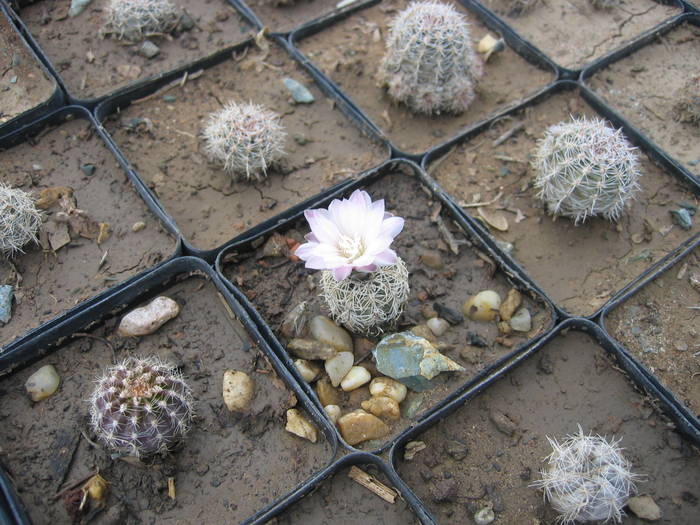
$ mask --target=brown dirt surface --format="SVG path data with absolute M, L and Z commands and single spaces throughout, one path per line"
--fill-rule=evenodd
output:
M 97 469 L 110 485 L 110 493 L 101 523 L 198 523 L 239 522 L 293 488 L 331 461 L 332 449 L 319 431 L 319 441 L 314 444 L 285 432 L 285 410 L 296 403 L 296 398 L 285 386 L 238 322 L 230 318 L 215 287 L 197 276 L 169 287 L 163 293 L 180 303 L 181 314 L 153 334 L 135 340 L 115 336 L 117 318 L 90 333 L 103 339 L 81 338 L 32 365 L 0 381 L 3 399 L 0 415 L 4 459 L 35 525 L 69 522 L 61 501 L 51 499 L 63 482 L 79 480 Z M 157 355 L 181 367 L 186 380 L 194 392 L 196 420 L 182 448 L 166 458 L 139 465 L 115 458 L 101 446 L 94 448 L 80 433 L 95 441 L 89 425 L 87 401 L 103 368 L 113 363 L 113 354 L 106 341 L 113 347 L 118 361 L 129 355 Z M 255 381 L 255 394 L 249 414 L 229 413 L 222 400 L 222 379 L 225 369 L 242 370 Z M 30 374 L 42 365 L 53 364 L 63 380 L 57 393 L 34 405 L 25 392 L 24 383 Z M 60 446 L 65 442 L 73 462 L 59 461 Z M 175 478 L 176 500 L 169 499 L 167 477 Z
M 493 55 L 484 66 L 484 73 L 477 88 L 477 97 L 467 111 L 458 115 L 425 116 L 412 113 L 405 105 L 394 103 L 378 83 L 377 71 L 384 54 L 388 25 L 398 12 L 407 6 L 407 0 L 392 0 L 359 12 L 321 32 L 299 42 L 298 46 L 306 56 L 340 86 L 398 148 L 409 153 L 420 153 L 447 140 L 468 126 L 510 106 L 514 105 L 546 86 L 553 78 L 552 72 L 541 70 L 527 62 L 509 48 Z M 490 31 L 461 6 L 455 2 L 455 7 L 466 15 L 470 23 L 474 46 Z
M 98 247 L 97 240 L 71 234 L 71 242 L 54 252 L 47 243 L 48 230 L 56 224 L 56 218 L 61 209 L 57 203 L 44 212 L 44 224 L 40 231 L 40 240 L 46 251 L 39 245 L 26 246 L 24 254 L 19 254 L 0 266 L 1 283 L 15 286 L 12 319 L 0 332 L 0 344 L 4 345 L 31 329 L 115 284 L 150 267 L 172 255 L 175 250 L 175 240 L 163 230 L 160 222 L 148 209 L 113 156 L 87 121 L 80 119 L 62 125 L 45 133 L 41 137 L 0 153 L 4 181 L 31 193 L 35 200 L 45 188 L 61 186 L 72 188 L 78 208 L 85 211 L 92 220 L 109 224 L 111 236 Z M 96 168 L 90 177 L 80 168 L 89 163 Z M 134 232 L 131 227 L 137 222 L 143 222 L 147 225 L 142 231 Z
M 385 501 L 348 477 L 349 468 L 341 471 L 325 481 L 311 494 L 292 506 L 285 512 L 270 522 L 270 525 L 290 525 L 302 523 L 321 525 L 340 523 L 345 525 L 384 524 L 418 525 L 420 521 L 411 510 L 407 503 L 398 497 L 393 505 Z M 391 487 L 386 478 L 377 468 L 371 465 L 359 465 L 359 467 L 381 483 Z
M 484 209 L 504 215 L 510 224 L 506 232 L 492 231 L 494 238 L 514 244 L 513 256 L 553 300 L 572 314 L 587 316 L 592 314 L 629 281 L 700 229 L 697 220 L 689 232 L 673 224 L 671 212 L 683 202 L 697 203 L 697 197 L 688 186 L 653 164 L 645 154 L 639 153 L 641 164 L 640 190 L 617 224 L 596 217 L 576 226 L 572 220 L 560 217 L 554 220 L 547 214 L 533 186 L 535 176 L 529 162 L 538 141 L 548 127 L 577 115 L 596 115 L 575 92 L 556 94 L 510 118 L 494 123 L 487 131 L 456 147 L 445 157 L 429 168 L 431 174 L 459 203 L 487 202 L 502 194 L 497 203 Z M 499 145 L 493 146 L 494 141 L 519 123 L 524 123 L 524 129 Z M 474 217 L 479 217 L 477 208 L 471 207 L 464 210 Z
M 271 43 L 269 56 L 251 47 L 243 59 L 224 63 L 206 71 L 198 78 L 161 96 L 130 106 L 104 124 L 129 160 L 158 196 L 177 223 L 185 238 L 199 249 L 212 249 L 228 241 L 245 230 L 359 171 L 375 166 L 388 158 L 388 150 L 369 139 L 346 117 L 331 105 L 300 67 L 281 49 Z M 233 182 L 232 177 L 206 157 L 201 132 L 210 113 L 219 109 L 229 100 L 259 103 L 282 116 L 281 123 L 288 135 L 285 146 L 286 156 L 279 168 L 268 171 L 268 178 L 262 183 Z M 312 93 L 317 101 L 307 105 L 295 105 L 282 81 L 288 76 L 302 82 Z M 134 134 L 128 125 L 133 118 L 152 120 L 153 128 L 150 133 Z
M 246 4 L 258 17 L 265 26 L 272 32 L 289 32 L 303 24 L 319 17 L 331 14 L 335 9 L 340 0 L 245 0 Z M 357 0 L 358 3 L 366 0 Z M 277 3 L 282 5 L 273 5 Z
M 679 122 L 674 111 L 674 106 L 686 82 L 700 74 L 700 28 L 685 23 L 629 56 L 596 73 L 588 82 L 607 102 L 660 147 L 696 176 L 700 177 L 700 123 Z M 700 93 L 695 93 L 695 97 L 700 97 Z
M 550 505 L 544 503 L 541 492 L 531 487 L 551 450 L 545 436 L 563 440 L 566 435 L 577 433 L 579 424 L 584 432 L 622 439 L 623 454 L 632 464 L 632 472 L 644 477 L 637 484 L 639 494 L 649 494 L 661 509 L 664 523 L 691 524 L 696 520 L 700 481 L 700 461 L 696 452 L 631 386 L 604 351 L 587 335 L 574 332 L 557 338 L 519 367 L 434 427 L 413 439 L 424 441 L 427 447 L 410 461 L 399 460 L 398 471 L 442 523 L 467 523 L 476 510 L 492 504 L 498 523 L 521 524 L 541 523 L 554 524 L 556 515 Z M 623 523 L 640 525 L 646 522 L 628 513 Z M 499 428 L 495 424 L 504 414 L 513 424 Z
M 5 16 L 0 13 L 0 126 L 12 119 L 33 108 L 49 99 L 56 88 L 56 82 L 46 75 Z
M 436 208 L 435 203 L 425 193 L 416 178 L 400 173 L 387 175 L 366 188 L 374 201 L 384 197 L 388 210 L 406 220 L 404 229 L 392 246 L 407 265 L 411 292 L 407 306 L 396 331 L 404 330 L 421 323 L 426 330 L 422 309 L 436 302 L 461 313 L 462 305 L 470 295 L 486 289 L 496 290 L 504 300 L 511 287 L 503 274 L 499 272 L 492 277 L 490 268 L 471 247 L 462 246 L 458 256 L 449 252 L 436 225 L 429 220 Z M 484 368 L 547 329 L 553 316 L 544 305 L 523 294 L 523 304 L 532 314 L 532 329 L 527 335 L 515 332 L 507 338 L 508 347 L 496 342 L 499 332 L 496 323 L 467 320 L 449 328 L 443 335 L 432 340 L 441 344 L 442 352 L 465 367 L 466 373 L 442 374 L 435 379 L 436 387 L 423 393 L 410 392 L 401 405 L 403 417 L 391 425 L 391 438 L 413 423 L 415 414 L 424 413 L 472 378 Z M 326 307 L 321 305 L 316 284 L 319 272 L 306 270 L 302 263 L 284 264 L 273 258 L 262 260 L 259 252 L 237 264 L 225 265 L 224 273 L 234 284 L 239 285 L 274 331 L 279 328 L 286 314 L 302 301 L 309 301 L 315 311 L 327 314 Z M 345 413 L 360 407 L 360 403 L 370 397 L 367 385 L 347 394 L 339 392 L 342 399 L 341 410 Z M 374 339 L 369 348 L 359 342 L 361 337 L 354 333 L 356 360 L 375 345 L 378 339 Z M 304 219 L 296 225 L 297 229 L 286 232 L 287 236 L 300 239 L 309 229 Z M 426 255 L 440 260 L 445 267 L 436 270 L 421 262 Z M 485 348 L 470 345 L 468 332 L 473 332 L 483 338 Z M 387 439 L 367 441 L 357 447 L 371 449 L 382 446 Z M 362 362 L 374 377 L 379 375 L 369 357 Z M 453 230 L 454 237 L 464 242 L 463 234 Z M 442 214 L 445 224 L 451 224 L 448 216 Z
M 696 249 L 668 271 L 647 285 L 639 292 L 610 313 L 606 321 L 607 329 L 638 360 L 643 364 L 696 415 L 700 414 L 700 368 L 698 333 L 700 325 L 700 274 L 700 250 Z
M 524 38 L 536 46 L 558 64 L 571 69 L 577 69 L 632 40 L 638 35 L 667 19 L 682 12 L 678 6 L 650 0 L 620 0 L 615 2 L 615 6 L 609 9 L 596 9 L 589 0 L 565 1 L 556 1 L 534 0 L 527 2 L 533 6 L 523 12 L 516 7 L 519 3 L 511 0 L 483 0 L 482 3 L 500 16 Z
M 195 27 L 174 37 L 150 37 L 161 50 L 155 58 L 146 58 L 138 53 L 141 43 L 132 44 L 112 38 L 103 38 L 98 34 L 103 25 L 108 0 L 96 0 L 89 5 L 84 12 L 73 18 L 66 16 L 71 2 L 56 2 L 41 0 L 21 9 L 20 15 L 37 41 L 63 78 L 70 93 L 78 99 L 98 98 L 116 90 L 195 61 L 217 51 L 241 42 L 252 34 L 252 30 L 243 20 L 234 8 L 224 0 L 207 0 L 195 2 L 176 0 L 173 3 L 187 12 L 195 22 Z

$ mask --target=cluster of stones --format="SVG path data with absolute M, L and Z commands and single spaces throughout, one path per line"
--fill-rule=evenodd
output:
M 513 288 L 508 293 L 504 301 L 497 292 L 492 290 L 485 290 L 469 297 L 463 305 L 463 313 L 472 320 L 488 322 L 496 322 L 502 335 L 507 336 L 515 332 L 530 332 L 532 325 L 532 321 L 530 311 L 522 305 L 522 294 L 517 290 Z

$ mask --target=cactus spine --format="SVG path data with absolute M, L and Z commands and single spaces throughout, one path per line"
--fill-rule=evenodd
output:
M 20 189 L 12 188 L 4 183 L 0 183 L 0 253 L 8 257 L 18 252 L 22 252 L 22 248 L 30 242 L 37 242 L 37 235 L 41 222 L 41 214 L 37 209 L 33 200 L 29 194 Z
M 152 34 L 166 34 L 171 32 L 175 29 L 180 18 L 179 9 L 168 0 L 112 0 L 107 8 L 105 24 L 102 31 L 113 35 L 117 38 L 134 42 L 140 41 Z

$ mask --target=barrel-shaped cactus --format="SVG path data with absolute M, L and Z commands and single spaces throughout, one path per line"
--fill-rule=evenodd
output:
M 189 428 L 193 414 L 191 390 L 180 375 L 173 367 L 154 358 L 140 358 L 130 357 L 120 364 L 110 367 L 98 381 L 90 401 L 92 427 L 98 438 L 110 448 L 118 452 L 138 457 L 145 457 L 173 450 L 182 442 Z
M 4 183 L 0 183 L 0 253 L 9 257 L 18 252 L 22 252 L 22 248 L 29 243 L 37 241 L 37 234 L 42 221 L 40 212 L 36 208 L 34 201 L 28 193 L 18 188 L 12 188 Z
M 467 109 L 475 97 L 476 82 L 482 73 L 482 65 L 474 49 L 468 24 L 464 16 L 449 5 L 434 1 L 424 1 L 410 4 L 408 8 L 399 13 L 391 23 L 386 43 L 386 52 L 379 70 L 380 81 L 387 87 L 389 95 L 398 102 L 404 103 L 413 111 L 426 114 L 459 113 Z
M 111 0 L 106 10 L 106 17 L 103 32 L 112 35 L 117 38 L 132 41 L 140 41 L 152 34 L 160 35 L 172 32 L 176 27 L 180 18 L 180 10 L 168 0 Z
M 281 124 L 279 115 L 259 105 L 252 103 L 238 103 L 231 101 L 221 110 L 211 114 L 203 133 L 205 141 L 205 150 L 213 160 L 223 165 L 224 169 L 232 175 L 235 180 L 263 180 L 267 175 L 267 170 L 285 155 L 284 148 L 286 134 Z
M 628 202 L 639 188 L 638 179 L 640 175 L 638 158 L 636 152 L 623 135 L 621 130 L 616 130 L 597 118 L 589 119 L 582 117 L 548 127 L 543 139 L 539 141 L 532 163 L 536 178 L 534 186 L 540 190 L 538 196 L 545 202 L 551 214 L 573 218 L 576 223 L 583 222 L 590 217 L 601 216 L 609 220 L 617 220 Z

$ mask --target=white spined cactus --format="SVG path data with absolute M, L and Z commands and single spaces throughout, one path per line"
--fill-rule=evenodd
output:
M 590 217 L 600 216 L 613 221 L 617 220 L 632 197 L 639 188 L 638 179 L 640 175 L 639 163 L 636 151 L 623 135 L 621 130 L 616 130 L 598 118 L 589 119 L 581 117 L 549 127 L 539 142 L 532 163 L 536 176 L 535 187 L 539 189 L 538 197 L 544 201 L 552 214 L 573 218 L 576 224 L 583 222 Z
M 398 102 L 404 103 L 413 111 L 426 114 L 459 113 L 467 109 L 475 97 L 476 82 L 482 73 L 482 65 L 474 49 L 468 24 L 464 16 L 451 6 L 435 1 L 413 2 L 391 22 L 386 44 L 386 53 L 379 69 L 379 79 L 388 89 L 389 95 Z
M 639 477 L 630 471 L 631 466 L 621 453 L 622 449 L 618 445 L 621 440 L 607 440 L 600 436 L 584 435 L 580 425 L 578 434 L 570 435 L 560 444 L 555 438 L 547 437 L 553 451 L 547 458 L 548 466 L 542 472 L 542 479 L 532 485 L 543 490 L 545 498 L 559 514 L 556 522 L 565 525 L 576 522 L 611 521 L 621 522 L 624 515 L 623 509 L 631 495 L 635 490 L 635 481 Z
M 181 15 L 179 8 L 168 0 L 111 0 L 106 10 L 105 24 L 102 33 L 114 35 L 117 39 L 138 42 L 154 34 L 168 34 L 176 28 Z
M 37 234 L 42 223 L 41 215 L 29 193 L 20 189 L 11 187 L 0 181 L 0 254 L 9 257 L 21 251 L 24 246 L 31 242 L 38 242 Z
M 284 148 L 286 133 L 281 125 L 279 115 L 259 105 L 252 103 L 238 103 L 231 101 L 221 110 L 211 114 L 203 133 L 206 153 L 214 160 L 222 164 L 225 170 L 231 174 L 235 180 L 261 180 L 267 177 L 267 170 L 285 155 Z

